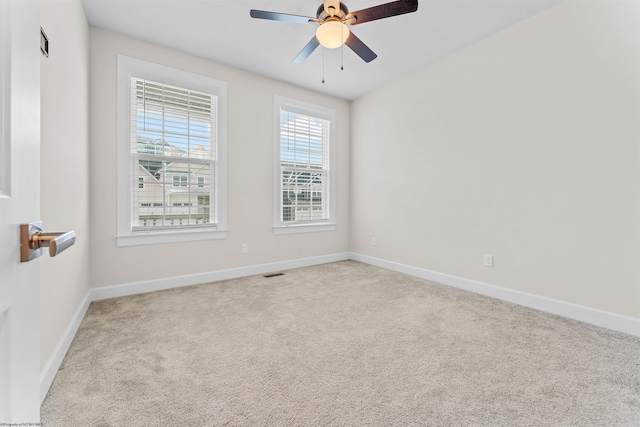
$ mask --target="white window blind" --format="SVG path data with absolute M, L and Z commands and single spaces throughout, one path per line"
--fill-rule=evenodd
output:
M 280 218 L 281 224 L 292 224 L 324 221 L 330 219 L 330 149 L 330 121 L 325 119 L 288 110 L 284 107 L 280 107 L 280 195 L 281 201 Z
M 215 174 L 217 151 L 217 96 L 139 78 L 131 77 L 131 129 L 132 183 L 136 183 L 132 195 L 132 230 L 137 231 L 216 226 L 216 189 Z M 143 187 L 137 184 L 144 181 Z

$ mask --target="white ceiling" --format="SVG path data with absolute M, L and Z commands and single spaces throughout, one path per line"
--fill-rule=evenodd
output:
M 292 64 L 292 60 L 315 34 L 316 24 L 299 24 L 253 19 L 248 15 L 251 8 L 314 17 L 321 0 L 81 0 L 90 25 L 154 43 L 240 69 L 348 100 L 353 100 L 383 85 L 419 69 L 560 2 L 562 0 L 420 0 L 418 12 L 365 23 L 352 27 L 353 32 L 377 54 L 378 58 L 367 64 L 348 48 L 328 50 L 320 47 L 302 64 Z M 388 2 L 388 0 L 344 0 L 349 10 L 354 11 Z M 323 50 L 325 83 L 321 83 L 323 68 Z M 342 54 L 344 62 L 344 71 L 340 70 Z

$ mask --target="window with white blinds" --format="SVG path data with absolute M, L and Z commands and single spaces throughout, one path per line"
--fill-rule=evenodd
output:
M 216 136 L 216 117 L 217 97 L 210 94 L 185 89 L 148 80 L 132 77 L 131 82 L 132 109 L 131 114 L 131 148 L 133 159 L 133 182 L 138 183 L 142 177 L 147 183 L 143 188 L 139 186 L 132 192 L 133 230 L 168 229 L 210 226 L 216 226 L 215 191 Z
M 216 231 L 226 231 L 226 134 L 225 130 L 226 84 L 207 77 L 126 57 L 118 56 L 119 125 L 119 185 L 118 244 L 122 246 L 227 237 Z M 187 237 L 174 237 L 188 231 Z M 129 213 L 123 212 L 125 205 Z
M 333 111 L 328 109 L 276 96 L 276 104 L 278 113 L 277 124 L 277 164 L 276 193 L 278 210 L 275 223 L 276 230 L 291 226 L 333 224 L 333 173 L 332 160 Z M 290 227 L 302 231 L 308 231 L 297 227 Z

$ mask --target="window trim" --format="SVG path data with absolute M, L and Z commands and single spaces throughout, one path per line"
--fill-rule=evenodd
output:
M 117 142 L 118 146 L 117 169 L 117 224 L 116 243 L 118 247 L 220 239 L 227 238 L 227 91 L 226 82 L 209 77 L 121 55 L 117 55 Z M 198 228 L 193 227 L 181 229 L 133 231 L 132 204 L 134 187 L 131 178 L 132 161 L 130 136 L 131 116 L 131 77 L 137 77 L 183 88 L 217 95 L 217 160 L 215 170 L 215 189 L 217 213 L 217 225 Z
M 274 235 L 295 234 L 299 233 L 333 231 L 336 229 L 335 212 L 336 201 L 335 182 L 335 153 L 336 117 L 334 109 L 329 108 L 281 96 L 275 94 L 274 99 L 274 177 L 274 194 L 273 231 Z M 280 111 L 282 107 L 289 111 L 330 121 L 329 132 L 329 219 L 311 222 L 285 224 L 280 220 L 282 205 L 282 185 L 280 157 Z

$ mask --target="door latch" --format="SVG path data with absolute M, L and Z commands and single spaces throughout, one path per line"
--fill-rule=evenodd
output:
M 74 231 L 65 232 L 45 233 L 42 232 L 42 222 L 39 221 L 26 224 L 20 224 L 20 248 L 21 262 L 27 262 L 39 257 L 42 253 L 42 247 L 48 247 L 50 256 L 54 257 L 74 244 L 76 236 Z

